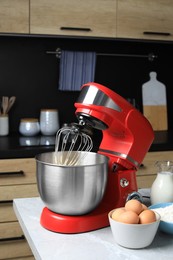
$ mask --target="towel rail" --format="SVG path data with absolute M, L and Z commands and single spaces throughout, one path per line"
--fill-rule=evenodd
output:
M 139 58 L 146 58 L 150 61 L 152 61 L 157 58 L 159 57 L 153 53 L 149 53 L 148 55 L 132 54 L 123 54 L 107 53 L 98 53 L 95 55 L 100 56 L 109 56 L 124 57 Z M 59 59 L 61 56 L 61 50 L 62 49 L 58 48 L 54 51 L 46 51 L 46 54 L 52 54 L 57 56 L 55 57 Z

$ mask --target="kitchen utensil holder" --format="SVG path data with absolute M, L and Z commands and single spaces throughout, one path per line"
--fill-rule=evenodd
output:
M 0 136 L 7 136 L 9 133 L 9 118 L 8 114 L 3 114 L 1 115 L 0 116 Z

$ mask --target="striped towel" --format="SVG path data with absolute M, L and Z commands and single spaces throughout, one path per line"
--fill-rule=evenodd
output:
M 84 52 L 78 51 L 80 52 L 74 51 L 63 51 L 62 49 L 61 53 L 60 64 L 59 87 L 59 90 L 68 91 L 80 91 L 82 85 L 88 82 L 93 82 L 94 80 L 95 75 L 96 57 L 96 53 L 94 52 Z

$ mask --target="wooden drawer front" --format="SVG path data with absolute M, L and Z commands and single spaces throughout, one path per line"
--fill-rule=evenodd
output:
M 117 37 L 124 38 L 122 37 L 128 38 L 149 39 L 160 40 L 164 40 L 168 41 L 173 39 L 172 32 L 173 34 L 173 26 L 172 28 L 173 20 L 172 14 L 173 6 L 173 2 L 169 0 L 140 1 L 138 0 L 119 0 L 117 7 Z
M 13 210 L 13 201 L 9 202 L 6 202 L 8 203 L 2 202 L 0 202 L 0 223 L 3 222 L 17 221 L 16 215 L 15 214 Z
M 4 186 L 0 186 L 0 201 L 4 201 L 13 200 L 15 198 L 33 197 L 37 197 L 38 195 L 37 184 L 30 184 L 26 185 L 18 185 Z
M 94 0 L 96 1 L 90 0 L 85 1 L 75 0 L 48 0 L 30 0 L 30 33 L 35 34 L 41 34 L 64 35 L 92 36 L 115 37 L 116 35 L 116 12 L 117 0 Z
M 137 172 L 137 180 L 138 188 L 150 188 L 155 179 L 157 175 L 157 169 L 155 165 L 156 161 L 167 160 L 172 160 L 173 162 L 173 151 L 165 151 L 163 152 L 148 152 L 143 161 L 143 165 Z
M 0 160 L 0 185 L 23 184 L 32 183 L 36 183 L 36 162 L 34 158 L 28 158 L 26 159 L 4 159 Z
M 8 242 L 0 242 L 0 260 L 5 259 L 10 259 L 12 258 L 14 260 L 14 259 L 19 260 L 25 259 L 24 256 L 28 257 L 30 258 L 26 258 L 26 260 L 30 259 L 34 259 L 32 255 L 32 252 L 26 240 L 24 239 L 17 241 L 19 240 Z
M 23 232 L 18 222 L 12 222 L 10 223 L 0 223 L 0 259 L 14 258 L 18 257 L 17 260 L 20 257 L 20 260 L 22 259 L 21 257 L 26 257 L 24 256 L 31 257 L 31 259 L 34 259 L 30 248 L 23 234 Z
M 0 224 L 0 241 L 1 243 L 3 239 L 7 239 L 8 238 L 10 240 L 18 239 L 22 239 L 23 233 L 23 232 L 18 222 L 16 221 L 17 222 L 1 223 Z
M 0 3 L 0 32 L 11 33 L 29 33 L 29 0 L 1 0 Z

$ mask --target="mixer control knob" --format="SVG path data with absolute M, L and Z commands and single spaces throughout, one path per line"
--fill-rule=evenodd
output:
M 127 187 L 129 185 L 129 181 L 127 179 L 123 178 L 120 180 L 120 183 L 121 187 Z

